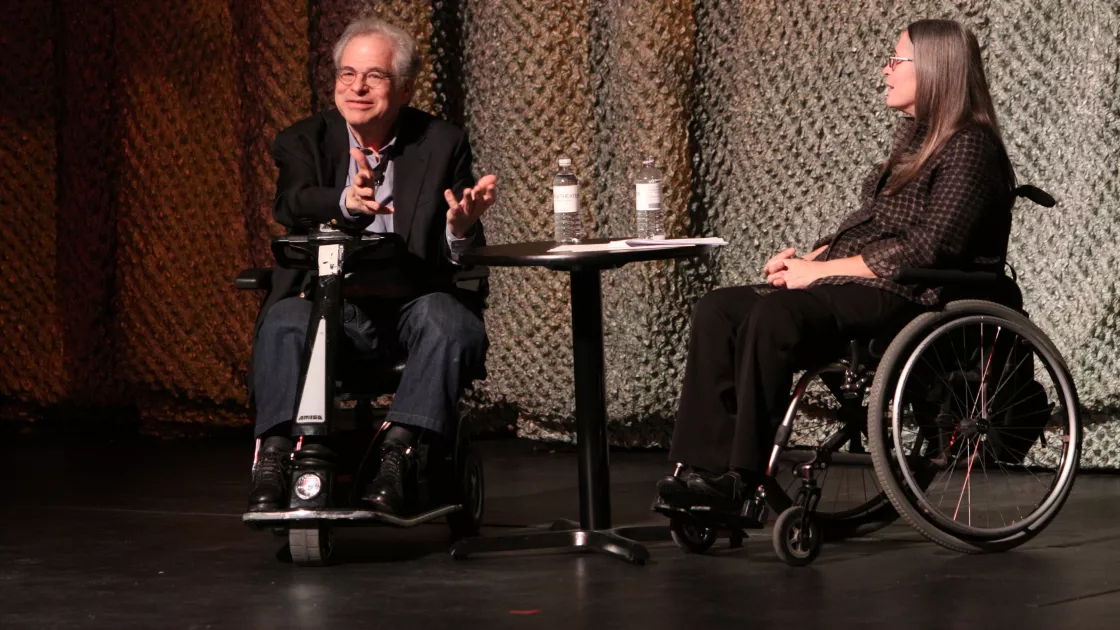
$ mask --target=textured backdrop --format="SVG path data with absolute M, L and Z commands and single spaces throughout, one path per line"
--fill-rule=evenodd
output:
M 629 445 L 665 445 L 679 388 L 690 304 L 711 287 L 757 281 L 763 260 L 787 244 L 806 246 L 854 206 L 859 176 L 881 156 L 896 116 L 882 106 L 881 66 L 907 21 L 929 16 L 961 18 L 980 36 L 1008 146 L 1022 180 L 1043 186 L 1060 200 L 1054 210 L 1019 207 L 1009 255 L 1025 287 L 1028 309 L 1066 355 L 1094 423 L 1088 431 L 1088 464 L 1120 466 L 1118 333 L 1120 188 L 1116 171 L 1120 133 L 1120 5 L 1110 0 L 883 1 L 485 0 L 438 1 L 262 0 L 116 3 L 109 0 L 15 0 L 0 28 L 5 59 L 0 94 L 0 204 L 8 227 L 0 289 L 0 408 L 6 417 L 36 418 L 63 410 L 132 407 L 145 425 L 222 426 L 247 423 L 244 387 L 255 298 L 234 293 L 229 282 L 239 268 L 266 263 L 275 170 L 266 151 L 278 129 L 331 103 L 331 45 L 350 18 L 372 12 L 416 34 L 426 62 L 415 104 L 468 128 L 480 171 L 499 173 L 501 198 L 486 218 L 492 242 L 547 238 L 551 231 L 549 184 L 556 157 L 571 156 L 583 183 L 584 228 L 600 237 L 633 232 L 633 178 L 642 154 L 653 153 L 663 168 L 671 236 L 720 235 L 732 244 L 710 260 L 635 265 L 605 274 L 604 295 L 612 440 Z M 488 321 L 492 341 L 490 377 L 473 397 L 483 417 L 513 419 L 524 436 L 568 439 L 572 424 L 570 332 L 566 277 L 542 270 L 495 270 Z

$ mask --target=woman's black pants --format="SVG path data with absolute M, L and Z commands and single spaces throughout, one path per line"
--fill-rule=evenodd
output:
M 855 284 L 813 286 L 806 289 L 774 289 L 765 285 L 722 288 L 708 293 L 694 306 L 686 368 L 670 455 L 671 460 L 718 473 L 733 468 L 764 473 L 775 435 L 789 402 L 794 372 L 841 358 L 851 338 L 873 335 L 883 328 L 920 311 L 920 307 L 904 298 L 881 289 Z

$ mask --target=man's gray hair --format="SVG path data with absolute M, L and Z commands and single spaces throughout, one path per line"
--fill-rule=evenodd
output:
M 401 85 L 416 78 L 419 72 L 421 60 L 417 44 L 413 37 L 403 30 L 378 18 L 362 18 L 349 24 L 333 48 L 333 58 L 336 70 L 340 68 L 342 55 L 345 48 L 353 38 L 361 36 L 380 35 L 394 43 L 393 73 L 401 81 Z

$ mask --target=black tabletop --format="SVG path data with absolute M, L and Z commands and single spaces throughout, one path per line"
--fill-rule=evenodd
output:
M 600 269 L 615 268 L 631 262 L 692 257 L 714 250 L 715 245 L 689 245 L 638 247 L 606 251 L 576 252 L 548 252 L 560 244 L 552 241 L 539 241 L 494 245 L 472 249 L 462 254 L 460 260 L 463 264 L 494 267 L 509 266 L 538 266 L 556 270 L 570 270 L 575 268 Z M 601 244 L 620 239 L 585 239 L 579 244 Z

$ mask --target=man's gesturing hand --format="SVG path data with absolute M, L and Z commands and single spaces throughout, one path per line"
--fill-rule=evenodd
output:
M 348 211 L 352 213 L 372 215 L 379 214 L 392 214 L 393 210 L 391 206 L 382 207 L 375 199 L 376 188 L 379 182 L 375 181 L 377 176 L 370 166 L 365 154 L 358 148 L 352 148 L 350 153 L 358 168 L 358 172 L 354 175 L 345 195 L 345 204 Z
M 489 174 L 481 178 L 474 187 L 464 189 L 462 199 L 456 200 L 453 191 L 449 189 L 445 190 L 445 198 L 449 206 L 446 216 L 447 223 L 453 235 L 458 238 L 464 238 L 469 232 L 475 223 L 482 215 L 496 200 L 496 185 L 497 179 L 495 175 Z

